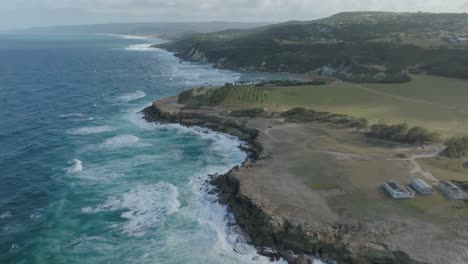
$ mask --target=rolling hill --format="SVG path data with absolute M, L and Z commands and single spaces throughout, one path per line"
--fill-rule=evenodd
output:
M 468 14 L 397 13 L 383 12 L 348 12 L 337 14 L 327 18 L 311 21 L 296 21 L 244 30 L 228 30 L 214 33 L 198 34 L 173 42 L 157 46 L 174 52 L 182 59 L 212 63 L 221 68 L 277 72 L 313 73 L 337 77 L 348 81 L 361 82 L 399 83 L 410 81 L 409 73 L 425 73 L 449 77 L 468 78 Z

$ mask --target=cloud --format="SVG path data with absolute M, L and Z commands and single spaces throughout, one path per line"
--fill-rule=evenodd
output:
M 309 20 L 330 15 L 334 13 L 345 11 L 364 11 L 368 10 L 383 11 L 417 11 L 440 12 L 468 12 L 468 0 L 442 0 L 325 0 L 190 0 L 16 0 L 14 1 L 4 1 L 0 6 L 0 23 L 4 25 L 25 24 L 35 25 L 40 24 L 63 24 L 117 22 L 152 21 L 211 21 L 215 20 L 236 21 L 274 21 L 297 20 Z

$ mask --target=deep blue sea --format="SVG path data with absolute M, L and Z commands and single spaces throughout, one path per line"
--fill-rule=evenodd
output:
M 190 87 L 243 80 L 254 81 L 269 77 L 263 74 L 241 73 L 214 69 L 208 65 L 183 63 L 166 51 L 149 48 L 149 44 L 162 41 L 128 36 L 90 35 L 0 35 L 0 263 L 93 263 L 267 263 L 266 258 L 257 256 L 254 249 L 243 242 L 235 227 L 226 223 L 232 216 L 208 194 L 204 183 L 209 174 L 222 173 L 241 163 L 246 155 L 237 147 L 242 143 L 234 138 L 201 129 L 190 129 L 175 125 L 149 124 L 142 120 L 139 111 L 156 99 L 172 95 Z

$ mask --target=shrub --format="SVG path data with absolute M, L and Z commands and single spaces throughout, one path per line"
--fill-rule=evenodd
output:
M 468 136 L 463 136 L 465 137 L 456 137 L 449 139 L 446 143 L 447 148 L 445 150 L 443 154 L 448 157 L 451 158 L 462 158 L 466 156 L 468 151 Z
M 439 134 L 435 132 L 430 132 L 426 129 L 418 126 L 409 128 L 407 124 L 403 123 L 391 125 L 387 124 L 381 120 L 380 122 L 371 126 L 369 132 L 366 134 L 369 136 L 397 142 L 415 144 L 424 144 L 430 142 L 434 142 L 439 140 Z

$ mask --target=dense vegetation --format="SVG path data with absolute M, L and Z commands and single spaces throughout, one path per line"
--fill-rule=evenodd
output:
M 302 73 L 311 72 L 332 76 L 355 82 L 372 82 L 395 83 L 408 82 L 410 79 L 405 70 L 412 67 L 412 72 L 426 72 L 431 74 L 454 77 L 468 78 L 468 41 L 464 45 L 467 34 L 468 22 L 468 14 L 428 14 L 390 13 L 344 13 L 325 19 L 308 22 L 293 22 L 249 30 L 233 30 L 207 34 L 200 34 L 175 42 L 160 46 L 175 52 L 183 59 L 212 62 L 219 67 L 276 72 L 276 71 Z M 442 43 L 431 47 L 433 42 Z
M 462 158 L 466 156 L 468 152 L 468 136 L 464 136 L 462 137 L 456 137 L 449 139 L 446 143 L 447 148 L 446 149 L 443 154 L 448 157 L 453 158 Z
M 234 86 L 230 83 L 226 83 L 223 87 L 217 88 L 203 88 L 203 87 L 185 91 L 178 95 L 178 103 L 193 107 L 200 106 L 214 106 L 219 104 L 223 102 L 226 98 L 230 91 Z
M 358 130 L 368 129 L 366 133 L 367 136 L 401 143 L 416 144 L 423 144 L 438 141 L 439 139 L 439 134 L 435 132 L 430 132 L 426 129 L 419 127 L 408 127 L 408 125 L 403 123 L 391 125 L 381 122 L 373 125 L 368 128 L 369 122 L 366 118 L 356 118 L 345 115 L 326 112 L 322 112 L 301 108 L 293 108 L 281 114 L 289 121 L 314 121 L 328 123 L 344 127 L 355 128 Z
M 352 128 L 356 128 L 357 130 L 366 129 L 369 123 L 367 119 L 363 118 L 356 118 L 349 116 L 341 114 L 336 114 L 328 112 L 321 112 L 313 110 L 302 108 L 294 108 L 289 110 L 282 113 L 281 116 L 285 117 L 287 121 L 305 121 L 310 122 L 314 121 L 333 124 L 338 126 Z
M 394 124 L 388 124 L 384 122 L 379 122 L 379 123 L 372 125 L 367 133 L 368 136 L 397 142 L 415 144 L 425 144 L 425 143 L 438 141 L 440 139 L 440 135 L 435 132 L 431 132 L 424 128 L 416 126 L 414 127 L 409 127 L 406 123 Z

